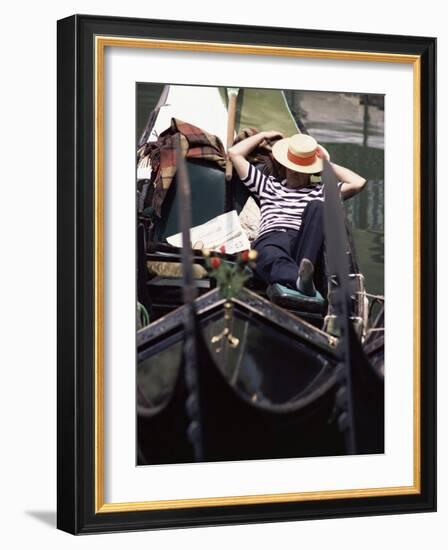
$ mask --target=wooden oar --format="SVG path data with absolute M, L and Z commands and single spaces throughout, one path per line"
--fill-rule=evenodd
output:
M 228 100 L 228 110 L 227 133 L 227 141 L 226 148 L 227 152 L 232 145 L 234 139 L 235 125 L 236 111 L 238 92 L 239 94 L 239 88 L 227 88 Z M 232 177 L 232 171 L 233 167 L 231 162 L 228 157 L 226 161 L 226 165 L 225 176 L 227 181 L 230 181 Z

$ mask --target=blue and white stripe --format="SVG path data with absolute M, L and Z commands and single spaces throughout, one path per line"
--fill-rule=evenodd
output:
M 315 184 L 299 189 L 290 189 L 286 187 L 286 179 L 280 182 L 271 176 L 266 176 L 253 166 L 250 163 L 247 177 L 241 180 L 249 189 L 253 193 L 259 198 L 261 210 L 261 220 L 258 237 L 269 231 L 288 228 L 299 230 L 301 226 L 303 213 L 306 207 L 311 201 L 315 200 L 324 201 L 324 186 L 321 184 Z

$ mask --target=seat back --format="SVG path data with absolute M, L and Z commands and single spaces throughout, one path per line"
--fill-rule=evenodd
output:
M 187 160 L 187 167 L 191 190 L 191 218 L 193 227 L 204 223 L 226 211 L 226 186 L 231 184 L 235 200 L 235 208 L 239 214 L 250 193 L 238 178 L 234 178 L 230 184 L 226 182 L 224 172 L 213 163 L 201 161 Z M 155 231 L 155 242 L 166 242 L 167 237 L 180 232 L 179 217 L 180 200 L 175 178 L 171 185 L 163 204 L 161 219 L 157 221 Z
M 316 375 L 312 381 L 306 381 L 305 375 L 301 384 L 296 387 L 297 397 L 284 404 L 275 404 L 265 400 L 255 401 L 236 386 L 231 385 L 216 363 L 202 334 L 198 334 L 197 343 L 198 362 L 197 366 L 200 400 L 202 412 L 202 431 L 205 461 L 285 458 L 319 456 L 332 456 L 345 454 L 345 444 L 343 436 L 336 423 L 331 421 L 334 407 L 337 384 L 333 369 L 329 367 L 319 370 L 317 364 L 311 369 L 309 364 L 312 359 L 309 353 L 303 348 L 304 356 L 295 356 L 293 360 L 299 370 L 302 364 L 309 370 L 316 369 Z M 282 380 L 282 365 L 278 365 L 277 380 L 267 380 L 270 389 L 275 391 L 275 386 L 288 384 L 287 376 Z M 247 343 L 245 349 L 249 352 Z

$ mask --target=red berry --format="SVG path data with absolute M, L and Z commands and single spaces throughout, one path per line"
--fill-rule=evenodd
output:
M 223 254 L 225 254 L 226 250 L 225 245 L 222 245 L 219 249 L 219 251 Z
M 247 262 L 249 259 L 249 252 L 248 250 L 244 250 L 243 252 L 242 250 L 240 257 L 242 261 Z
M 211 265 L 213 269 L 217 269 L 220 265 L 221 264 L 221 260 L 219 258 L 215 257 L 214 256 L 211 260 Z

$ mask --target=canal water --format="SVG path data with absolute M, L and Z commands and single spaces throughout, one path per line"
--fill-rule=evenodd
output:
M 294 113 L 303 123 L 311 135 L 327 148 L 333 161 L 354 171 L 367 179 L 367 184 L 363 191 L 354 197 L 344 202 L 347 215 L 352 227 L 355 248 L 360 269 L 365 276 L 366 287 L 369 293 L 384 295 L 384 97 L 376 95 L 299 91 L 286 92 L 288 101 Z
M 312 91 L 289 91 L 284 92 L 294 117 L 303 123 L 309 133 L 327 148 L 331 156 L 331 160 L 358 173 L 367 179 L 367 185 L 361 193 L 344 203 L 348 218 L 351 224 L 358 263 L 361 271 L 365 275 L 367 291 L 373 294 L 384 294 L 384 97 L 376 95 L 335 93 Z M 161 84 L 139 84 L 137 88 L 137 105 L 136 120 L 137 140 L 141 136 L 149 115 L 159 98 L 163 88 Z M 260 93 L 260 112 L 267 111 L 265 101 Z

